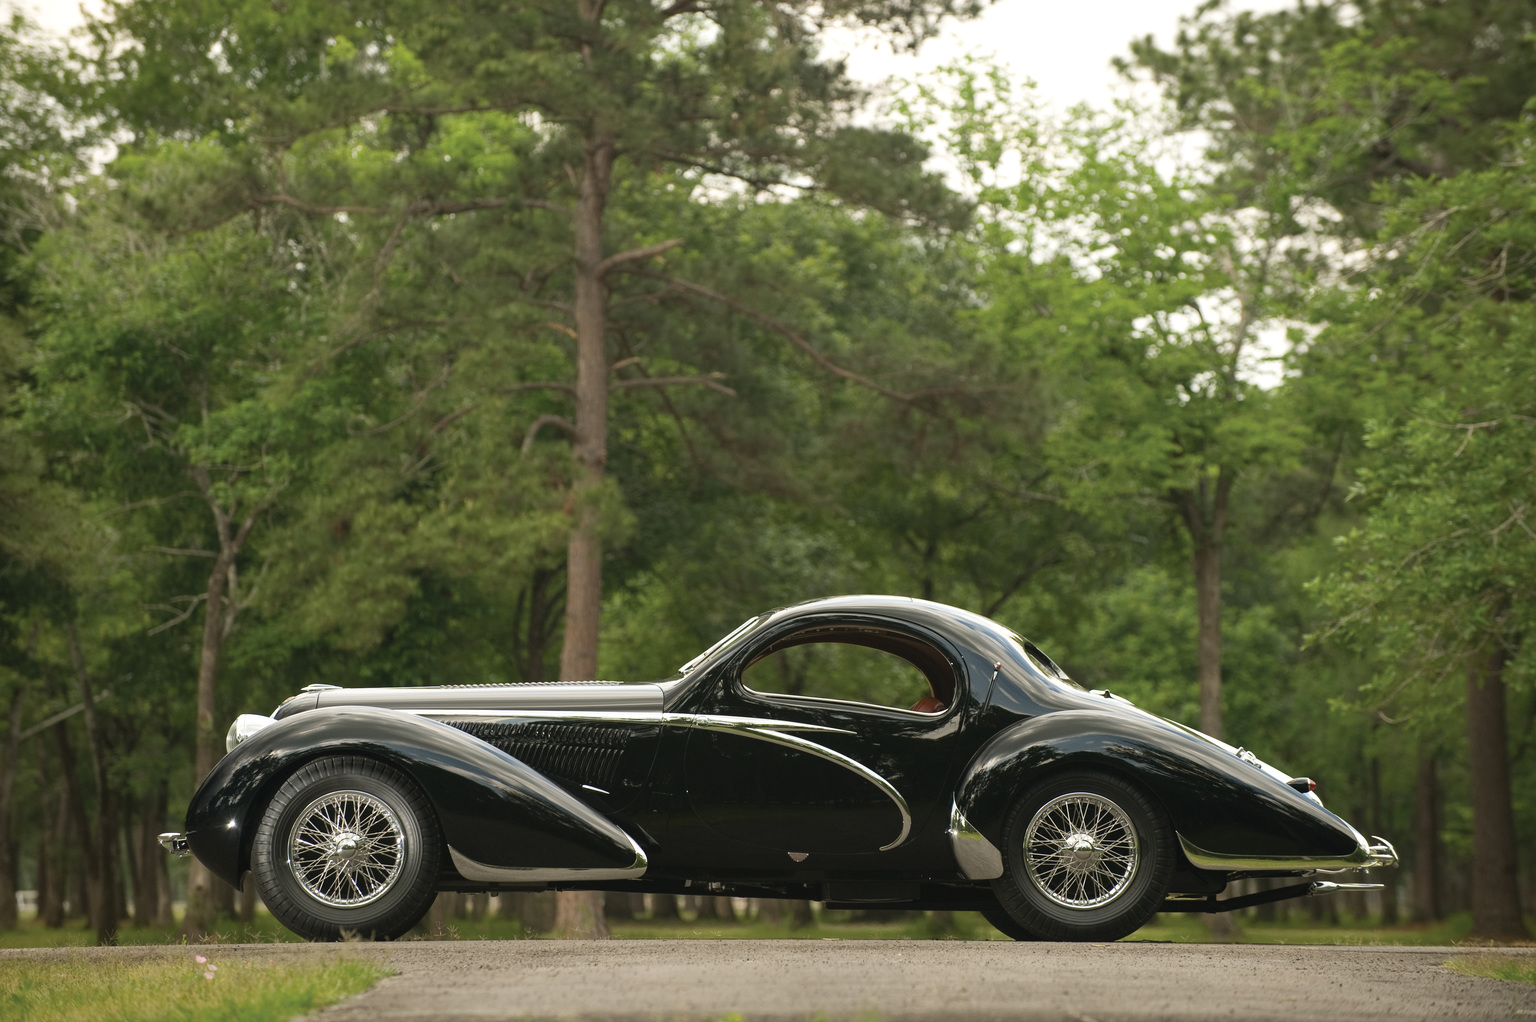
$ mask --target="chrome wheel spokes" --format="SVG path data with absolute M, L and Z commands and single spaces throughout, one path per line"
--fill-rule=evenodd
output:
M 328 906 L 350 908 L 367 904 L 384 895 L 398 879 L 406 850 L 404 832 L 394 811 L 380 799 L 359 790 L 333 791 L 313 801 L 301 811 L 291 831 L 288 844 L 288 861 L 294 877 L 310 897 Z
M 1138 846 L 1135 829 L 1126 813 L 1114 802 L 1095 794 L 1080 792 L 1058 796 L 1037 809 L 1024 834 L 1025 869 L 1037 888 L 1050 900 L 1069 908 L 1087 909 L 1107 904 L 1126 890 L 1135 874 L 1138 862 Z

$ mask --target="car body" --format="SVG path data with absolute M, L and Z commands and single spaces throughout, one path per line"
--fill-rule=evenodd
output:
M 752 618 L 665 681 L 641 684 L 588 682 L 383 688 L 310 687 L 266 717 L 242 716 L 231 729 L 230 752 L 207 777 L 189 805 L 185 835 L 166 835 L 233 885 L 254 869 L 264 898 L 286 924 L 308 937 L 396 936 L 419 918 L 436 890 L 590 889 L 815 899 L 834 906 L 976 909 L 1018 938 L 1115 939 L 1162 910 L 1216 911 L 1334 888 L 1315 875 L 1396 863 L 1390 843 L 1368 840 L 1321 804 L 1306 778 L 1291 778 L 1246 752 L 1139 709 L 1109 692 L 1082 690 L 1034 646 L 995 621 L 955 608 L 905 597 L 859 596 L 810 601 Z M 886 661 L 920 696 L 911 707 L 805 693 L 806 674 L 832 685 L 858 674 L 887 687 Z M 1231 881 L 1247 877 L 1293 877 L 1299 882 L 1258 896 L 1219 898 Z M 875 657 L 876 665 L 838 667 L 847 656 Z

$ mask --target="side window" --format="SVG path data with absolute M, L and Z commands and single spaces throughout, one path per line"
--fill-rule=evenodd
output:
M 867 629 L 842 632 L 823 629 L 782 639 L 760 652 L 741 673 L 744 686 L 760 694 L 778 694 L 848 701 L 930 713 L 942 713 L 952 701 L 954 685 L 953 669 L 939 652 L 906 636 Z

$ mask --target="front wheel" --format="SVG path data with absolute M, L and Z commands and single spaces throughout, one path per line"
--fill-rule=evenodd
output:
M 397 770 L 371 759 L 347 756 L 319 759 L 300 768 L 283 783 L 268 805 L 252 842 L 252 871 L 262 900 L 278 920 L 308 940 L 370 939 L 387 940 L 400 936 L 418 921 L 430 905 L 439 865 L 441 840 L 434 811 L 415 783 Z
M 1056 775 L 1034 786 L 1017 801 L 1005 822 L 1004 874 L 993 882 L 998 901 L 1023 931 L 1048 940 L 1110 941 L 1129 935 L 1152 918 L 1165 897 L 1175 860 L 1173 834 L 1161 811 L 1140 790 L 1112 775 L 1086 771 Z

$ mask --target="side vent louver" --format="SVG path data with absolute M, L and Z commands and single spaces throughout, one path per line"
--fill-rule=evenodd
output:
M 540 772 L 557 779 L 606 788 L 612 783 L 628 738 L 624 729 L 590 725 L 539 722 L 513 723 L 451 722 L 453 726 L 521 760 Z

